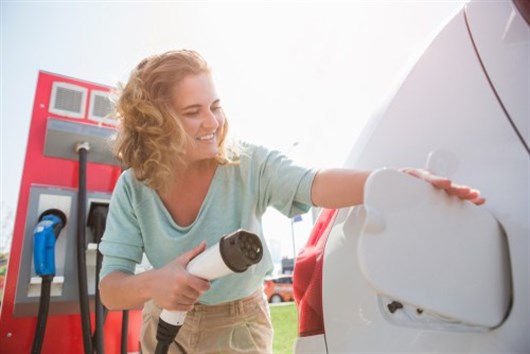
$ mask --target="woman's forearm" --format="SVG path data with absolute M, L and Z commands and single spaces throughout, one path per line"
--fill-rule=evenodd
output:
M 333 209 L 353 206 L 364 203 L 364 188 L 366 181 L 371 173 L 371 171 L 363 171 L 344 169 L 328 169 L 317 172 L 313 182 L 311 194 L 312 201 L 316 206 Z M 464 185 L 455 184 L 447 178 L 434 175 L 428 171 L 422 169 L 410 168 L 402 168 L 400 171 L 409 175 L 423 180 L 436 188 L 444 190 L 450 195 L 457 197 L 463 200 L 467 200 L 475 204 L 480 205 L 485 202 L 479 191 Z
M 128 274 L 116 271 L 109 274 L 100 282 L 100 294 L 102 302 L 109 310 L 122 310 L 140 307 L 151 298 L 149 290 L 150 278 L 153 270 L 148 271 L 135 275 Z
M 363 203 L 363 193 L 365 183 L 371 171 L 362 171 L 343 169 L 325 169 L 317 172 L 312 185 L 312 201 L 316 206 L 333 209 L 347 207 Z
M 161 268 L 153 269 L 136 275 L 132 275 L 117 271 L 111 273 L 105 276 L 100 284 L 100 293 L 102 302 L 108 308 L 112 310 L 135 308 L 141 306 L 147 301 L 152 299 L 160 306 L 165 309 L 177 311 L 188 311 L 193 308 L 193 304 L 197 302 L 199 297 L 210 288 L 210 281 L 195 276 L 186 271 L 186 267 L 189 261 L 205 250 L 206 242 L 201 242 L 201 244 L 178 257 Z

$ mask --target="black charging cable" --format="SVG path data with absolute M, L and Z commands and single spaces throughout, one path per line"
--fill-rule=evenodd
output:
M 92 203 L 88 215 L 87 225 L 92 232 L 93 240 L 98 246 L 98 250 L 96 255 L 95 296 L 95 329 L 93 339 L 93 346 L 97 354 L 104 354 L 104 325 L 107 313 L 107 309 L 102 304 L 100 297 L 98 283 L 99 285 L 99 274 L 102 264 L 102 256 L 99 250 L 99 244 L 104 233 L 105 229 L 108 211 L 108 204 L 100 203 Z
M 66 217 L 64 213 L 57 209 L 48 209 L 39 216 L 39 221 L 33 232 L 33 258 L 35 271 L 41 278 L 41 284 L 39 304 L 36 327 L 31 353 L 34 354 L 39 354 L 41 351 L 46 329 L 51 293 L 51 287 L 55 273 L 55 243 L 61 231 L 66 224 Z
M 87 155 L 90 148 L 89 142 L 76 144 L 75 149 L 78 154 L 79 160 L 79 171 L 78 176 L 79 182 L 78 186 L 77 215 L 77 265 L 79 300 L 83 342 L 85 354 L 93 354 L 89 303 L 87 277 L 86 264 L 86 233 L 85 229 L 87 194 Z

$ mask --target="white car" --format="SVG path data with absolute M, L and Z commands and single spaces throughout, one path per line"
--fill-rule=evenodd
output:
M 404 78 L 395 92 L 372 119 L 354 146 L 345 167 L 374 170 L 365 187 L 365 204 L 353 208 L 322 211 L 307 244 L 298 257 L 294 272 L 294 290 L 299 312 L 299 334 L 293 350 L 297 353 L 324 353 L 417 352 L 530 353 L 530 1 L 471 1 L 446 24 Z M 480 207 L 451 197 L 424 182 L 392 169 L 398 167 L 423 167 L 461 183 L 478 188 L 488 200 Z

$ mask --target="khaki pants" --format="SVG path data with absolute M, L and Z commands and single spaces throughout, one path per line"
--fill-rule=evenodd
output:
M 195 305 L 193 310 L 188 312 L 184 324 L 181 328 L 174 342 L 167 353 L 272 353 L 272 347 L 273 331 L 268 304 L 261 289 L 251 296 L 235 301 L 212 306 L 199 304 Z M 153 301 L 149 301 L 144 306 L 142 315 L 143 319 L 141 334 L 141 348 L 142 354 L 151 354 L 155 352 L 156 344 L 156 330 L 161 309 L 155 305 Z

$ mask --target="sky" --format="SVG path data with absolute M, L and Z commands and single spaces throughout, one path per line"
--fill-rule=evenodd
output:
M 200 1 L 192 2 L 158 1 L 2 1 L 0 5 L 0 196 L 2 214 L 15 214 L 38 71 L 42 70 L 110 86 L 126 80 L 131 69 L 144 57 L 171 49 L 189 48 L 199 51 L 212 66 L 217 89 L 229 120 L 232 137 L 284 151 L 301 164 L 319 168 L 341 167 L 371 113 L 395 86 L 405 71 L 449 18 L 463 6 L 463 1 L 230 1 Z M 277 257 L 293 255 L 293 230 L 296 249 L 302 247 L 310 231 L 312 218 L 308 215 L 291 227 L 290 220 L 271 210 L 264 217 L 264 231 Z M 5 236 L 10 233 L 10 225 L 3 224 L 0 248 L 7 246 Z

